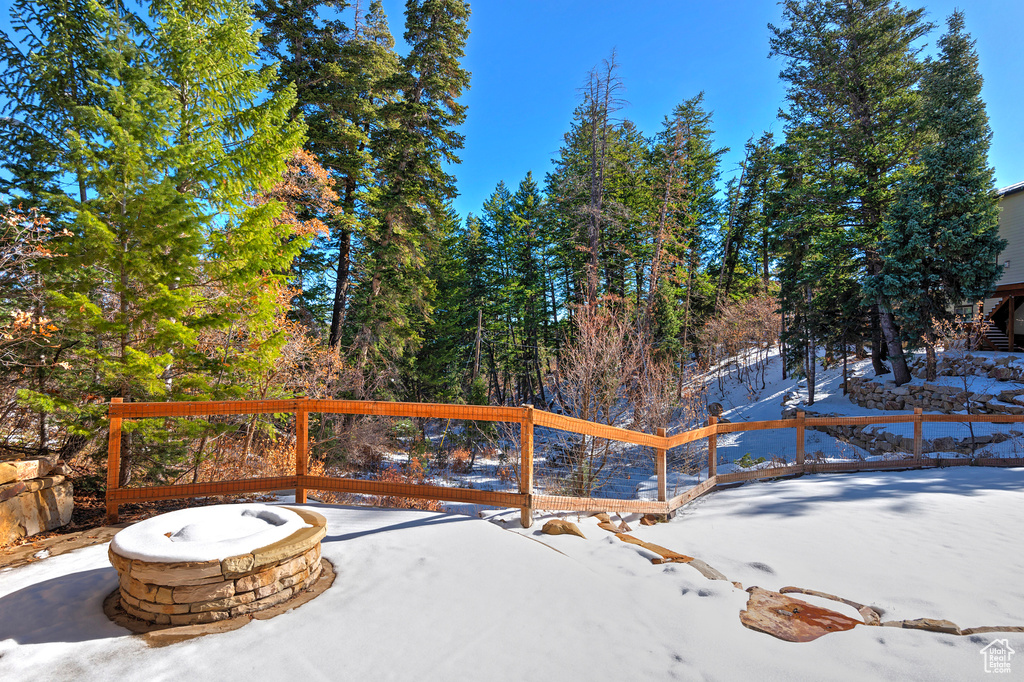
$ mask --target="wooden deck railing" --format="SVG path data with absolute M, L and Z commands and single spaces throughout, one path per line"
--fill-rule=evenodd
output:
M 668 436 L 663 428 L 652 434 L 599 424 L 523 406 L 523 408 L 367 401 L 295 399 L 287 400 L 125 403 L 115 397 L 109 405 L 108 475 L 106 497 L 108 523 L 116 523 L 120 504 L 142 501 L 263 492 L 294 488 L 297 503 L 305 503 L 308 490 L 403 497 L 521 508 L 521 525 L 530 527 L 533 509 L 667 514 L 723 484 L 807 474 L 966 465 L 997 466 L 1024 466 L 1024 458 L 927 458 L 922 454 L 922 431 L 924 422 L 965 422 L 1024 423 L 1024 415 L 923 415 L 920 407 L 911 415 L 859 417 L 807 417 L 799 411 L 795 419 L 720 424 L 711 416 L 707 426 Z M 521 460 L 518 492 L 508 492 L 308 475 L 308 415 L 312 413 L 373 415 L 519 423 L 520 427 Z M 294 475 L 251 479 L 129 488 L 121 487 L 119 478 L 122 421 L 126 419 L 295 413 L 296 454 Z M 653 448 L 655 455 L 658 500 L 618 499 L 534 494 L 534 428 L 544 427 Z M 807 427 L 894 424 L 913 423 L 914 433 L 912 458 L 875 461 L 823 462 L 805 460 L 805 434 Z M 795 429 L 796 464 L 723 474 L 717 473 L 717 435 L 769 429 Z M 673 448 L 707 438 L 707 479 L 671 499 L 667 494 L 667 452 Z

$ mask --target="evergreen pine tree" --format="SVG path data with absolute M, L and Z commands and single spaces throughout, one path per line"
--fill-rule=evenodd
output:
M 408 392 L 414 400 L 421 402 L 459 403 L 464 401 L 464 385 L 467 375 L 472 337 L 471 325 L 475 329 L 476 316 L 471 312 L 466 257 L 459 216 L 449 207 L 442 220 L 437 221 L 427 260 L 430 279 L 436 283 L 430 323 L 423 328 L 423 338 L 405 379 Z
M 996 259 L 1006 242 L 998 237 L 998 209 L 992 170 L 987 159 L 991 135 L 984 103 L 980 96 L 982 84 L 974 44 L 964 29 L 963 13 L 956 11 L 948 18 L 948 31 L 939 41 L 939 57 L 928 61 L 922 84 L 922 126 L 929 138 L 913 175 L 903 184 L 885 226 L 886 230 L 880 249 L 883 263 L 880 271 L 869 283 L 869 290 L 891 301 L 904 339 L 911 345 L 926 347 L 928 380 L 936 379 L 936 322 L 952 321 L 954 306 L 984 298 L 1002 273 Z
M 379 109 L 396 98 L 394 77 L 399 65 L 390 31 L 380 1 L 373 1 L 364 17 L 356 16 L 351 27 L 336 17 L 351 5 L 344 0 L 303 0 L 297 3 L 262 0 L 255 13 L 267 29 L 260 38 L 264 54 L 282 64 L 274 90 L 295 86 L 297 102 L 293 115 L 301 114 L 308 128 L 306 146 L 334 176 L 339 195 L 339 209 L 329 222 L 329 233 L 315 240 L 295 264 L 298 269 L 319 274 L 318 285 L 300 295 L 300 306 L 315 312 L 324 311 L 328 320 L 328 342 L 335 349 L 342 341 L 355 269 L 356 251 L 373 193 L 374 162 L 371 138 L 384 123 Z
M 487 404 L 478 401 L 488 398 L 490 385 L 487 378 L 488 374 L 485 366 L 483 376 L 481 370 L 483 358 L 483 313 L 488 304 L 487 276 L 488 268 L 487 251 L 482 229 L 481 220 L 471 212 L 467 217 L 462 239 L 462 251 L 465 261 L 468 313 L 471 317 L 470 324 L 474 331 L 473 362 L 470 378 L 470 395 L 476 397 L 476 401 L 470 400 L 471 404 Z
M 854 234 L 862 269 L 870 276 L 877 273 L 882 265 L 877 245 L 894 190 L 920 145 L 917 123 L 918 94 L 915 88 L 921 74 L 917 42 L 932 26 L 922 21 L 923 10 L 908 10 L 893 0 L 784 0 L 783 27 L 771 26 L 771 54 L 787 60 L 780 76 L 788 85 L 789 108 L 782 112 L 789 132 L 797 133 L 803 139 L 804 151 L 818 158 L 809 170 L 823 169 L 832 177 L 825 194 L 832 205 L 824 210 Z M 888 371 L 884 364 L 883 337 L 898 385 L 910 380 L 896 324 L 885 300 L 864 298 L 862 304 L 872 316 L 872 360 L 877 375 Z
M 65 131 L 79 132 L 73 113 L 75 107 L 94 105 L 95 100 L 89 85 L 92 71 L 98 67 L 105 15 L 113 3 L 103 1 L 94 6 L 85 0 L 15 0 L 10 4 L 11 32 L 3 35 L 0 44 L 0 62 L 3 66 L 0 89 L 4 101 L 0 114 L 0 145 L 4 150 L 0 180 L 0 191 L 9 203 L 41 208 L 55 223 L 63 226 L 61 218 L 68 207 L 65 194 L 84 202 L 86 188 L 76 169 L 61 168 L 61 159 L 70 152 Z M 121 21 L 129 21 L 135 18 L 127 14 Z
M 649 247 L 646 230 L 642 226 L 649 224 L 653 209 L 651 185 L 650 142 L 631 120 L 626 119 L 611 130 L 604 192 L 599 273 L 603 274 L 603 290 L 609 303 L 621 310 L 630 310 L 632 301 L 638 300 L 637 279 L 638 273 L 641 286 L 649 256 Z
M 671 117 L 666 117 L 652 153 L 653 186 L 657 208 L 650 237 L 653 247 L 648 273 L 645 315 L 650 321 L 654 342 L 667 356 L 677 358 L 681 365 L 690 351 L 695 329 L 714 304 L 713 286 L 702 266 L 710 241 L 711 230 L 719 224 L 720 208 L 717 184 L 720 177 L 719 161 L 729 148 L 714 146 L 711 113 L 704 107 L 703 92 L 676 105 Z
M 615 247 L 624 228 L 618 198 L 612 188 L 621 185 L 613 177 L 622 171 L 628 152 L 622 148 L 626 134 L 626 126 L 615 121 L 615 113 L 623 106 L 619 96 L 622 86 L 618 74 L 614 51 L 611 57 L 590 72 L 585 86 L 581 89 L 582 101 L 573 112 L 573 119 L 558 158 L 554 160 L 555 168 L 547 177 L 545 191 L 553 212 L 548 222 L 563 268 L 560 274 L 567 299 L 574 305 L 595 305 L 599 297 L 610 294 L 621 299 L 621 269 L 615 261 L 619 259 Z
M 443 164 L 458 162 L 456 154 L 463 144 L 463 137 L 454 130 L 465 118 L 465 107 L 456 101 L 469 82 L 469 75 L 460 65 L 468 32 L 469 5 L 461 0 L 408 0 L 406 7 L 406 39 L 411 52 L 402 60 L 402 69 L 391 79 L 402 98 L 384 105 L 379 112 L 386 123 L 371 134 L 372 151 L 378 160 L 375 179 L 376 191 L 363 240 L 365 281 L 361 283 L 355 346 L 359 367 L 365 371 L 394 363 L 419 342 L 421 326 L 429 317 L 433 284 L 424 260 L 432 234 L 432 223 L 444 217 L 446 202 L 455 196 L 454 178 L 445 171 Z
M 532 173 L 528 173 L 519 186 L 510 203 L 515 240 L 513 255 L 513 268 L 515 276 L 514 295 L 515 316 L 520 326 L 518 367 L 520 401 L 538 405 L 547 403 L 541 367 L 542 357 L 542 336 L 541 327 L 546 318 L 543 274 L 539 260 L 539 255 L 541 248 L 539 236 L 539 218 L 542 207 L 538 188 L 532 177 Z
M 86 197 L 64 196 L 72 219 L 47 276 L 51 309 L 60 314 L 67 333 L 78 341 L 58 384 L 64 388 L 59 395 L 26 392 L 24 399 L 36 409 L 64 410 L 68 428 L 83 434 L 96 427 L 99 408 L 82 406 L 81 394 L 118 395 L 126 400 L 238 397 L 246 395 L 252 379 L 274 357 L 285 340 L 276 330 L 284 277 L 302 242 L 291 239 L 290 227 L 274 219 L 282 208 L 276 201 L 254 205 L 250 198 L 267 190 L 281 177 L 287 154 L 301 143 L 302 126 L 286 121 L 294 100 L 289 91 L 266 97 L 273 70 L 258 68 L 248 5 L 234 0 L 218 0 L 203 5 L 169 0 L 153 4 L 151 29 L 132 17 L 93 6 L 104 30 L 94 38 L 98 57 L 87 84 L 89 105 L 68 109 L 68 153 L 61 156 L 59 169 L 78 176 Z M 134 464 L 145 460 L 149 474 L 159 477 L 162 467 L 183 453 L 171 447 L 164 423 L 139 422 L 126 435 L 121 475 L 125 482 Z M 248 338 L 240 347 L 211 349 L 200 343 L 200 336 L 228 328 Z
M 772 192 L 768 212 L 771 217 L 769 228 L 773 241 L 772 249 L 779 258 L 780 305 L 784 324 L 782 335 L 785 352 L 785 367 L 793 377 L 807 377 L 808 405 L 815 401 L 815 385 L 818 348 L 823 345 L 844 348 L 863 339 L 866 312 L 861 304 L 861 267 L 855 233 L 844 228 L 841 218 L 831 211 L 834 207 L 831 194 L 837 185 L 833 177 L 835 165 L 808 151 L 817 145 L 804 137 L 821 132 L 810 129 L 789 130 L 786 141 L 774 151 L 779 165 L 778 185 Z
M 791 130 L 786 142 L 779 148 L 780 186 L 775 197 L 774 230 L 779 239 L 780 304 L 784 326 L 782 337 L 786 355 L 784 365 L 794 377 L 805 376 L 807 380 L 809 406 L 815 402 L 815 383 L 816 353 L 826 311 L 816 304 L 814 291 L 823 258 L 821 250 L 822 234 L 835 224 L 832 216 L 818 209 L 825 203 L 814 201 L 822 187 L 814 184 L 816 176 L 811 167 L 814 157 L 803 152 L 803 140 Z
M 494 191 L 484 204 L 478 224 L 485 266 L 481 279 L 485 293 L 482 306 L 487 358 L 492 374 L 493 393 L 499 403 L 505 404 L 507 400 L 514 401 L 514 378 L 519 376 L 517 365 L 520 334 L 517 305 L 520 301 L 517 273 L 515 269 L 518 243 L 512 195 L 503 181 L 499 181 Z
M 755 280 L 759 265 L 767 269 L 767 257 L 766 248 L 768 204 L 777 176 L 773 135 L 766 131 L 756 142 L 753 137 L 746 143 L 746 154 L 741 175 L 734 192 L 728 194 L 729 206 L 723 239 L 723 256 L 719 276 L 719 301 L 724 302 L 736 289 L 740 279 Z M 761 280 L 767 290 L 767 271 Z M 757 288 L 757 283 L 740 288 Z

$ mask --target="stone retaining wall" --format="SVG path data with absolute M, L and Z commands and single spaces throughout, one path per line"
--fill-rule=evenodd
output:
M 120 605 L 130 616 L 158 624 L 177 625 L 208 623 L 244 615 L 274 606 L 307 589 L 321 576 L 320 542 L 326 533 L 326 521 L 323 516 L 305 509 L 288 507 L 313 526 L 295 532 L 287 538 L 249 553 L 218 561 L 162 563 L 129 559 L 109 550 L 108 557 L 120 575 Z
M 55 529 L 70 522 L 73 510 L 73 484 L 64 477 L 60 466 L 54 467 L 47 459 L 35 459 L 6 462 L 0 462 L 0 545 L 9 543 L 19 538 Z
M 824 433 L 839 440 L 861 448 L 873 455 L 880 456 L 902 453 L 912 457 L 914 441 L 912 436 L 903 436 L 885 431 L 885 425 L 806 425 L 806 429 Z M 1006 433 L 998 432 L 989 435 L 969 436 L 962 438 L 943 436 L 930 440 L 922 437 L 922 454 L 937 453 L 954 453 L 966 455 L 975 455 L 978 449 L 990 444 L 999 443 L 1024 436 L 1024 431 L 1017 429 L 1009 429 Z M 833 413 L 818 413 L 805 411 L 806 417 L 840 417 L 849 416 Z M 789 408 L 783 412 L 783 419 L 795 418 L 798 408 Z M 806 455 L 811 459 L 817 454 L 809 450 Z
M 966 391 L 961 387 L 929 384 L 896 386 L 892 381 L 880 383 L 866 377 L 852 377 L 847 380 L 848 396 L 851 401 L 863 407 L 882 410 L 910 410 L 918 406 L 927 411 L 936 411 L 949 414 L 966 411 L 969 399 L 971 414 L 1002 414 L 1015 415 L 1024 414 L 1024 387 L 1009 388 L 994 394 Z
M 941 361 L 937 362 L 936 369 L 937 376 L 981 376 L 1003 381 L 1024 381 L 1024 367 L 1018 366 L 1015 362 L 1018 358 L 1014 356 L 1005 356 L 993 358 L 977 356 L 968 353 L 960 357 L 943 356 Z M 918 378 L 924 379 L 926 372 L 926 364 L 923 357 L 919 356 L 909 363 L 910 374 Z

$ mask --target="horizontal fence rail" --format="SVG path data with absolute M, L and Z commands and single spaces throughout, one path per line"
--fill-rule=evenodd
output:
M 755 422 L 721 423 L 711 416 L 706 426 L 668 436 L 662 428 L 655 435 L 538 410 L 531 406 L 507 407 L 373 401 L 297 399 L 282 400 L 125 403 L 114 397 L 109 406 L 108 472 L 106 498 L 108 523 L 117 523 L 120 505 L 133 502 L 267 492 L 294 488 L 297 503 L 307 502 L 306 490 L 399 497 L 520 508 L 522 526 L 529 527 L 534 509 L 655 514 L 668 514 L 718 487 L 750 481 L 814 474 L 952 466 L 1024 466 L 1024 457 L 924 457 L 923 424 L 953 423 L 962 424 L 1024 424 L 1024 415 L 924 415 L 919 407 L 913 414 L 863 417 L 809 417 L 799 411 L 795 418 Z M 519 423 L 521 459 L 517 492 L 499 491 L 409 483 L 308 475 L 308 414 L 363 415 Z M 224 481 L 125 488 L 120 485 L 122 420 L 176 417 L 251 415 L 261 414 L 295 414 L 295 475 Z M 624 499 L 613 497 L 581 497 L 535 492 L 534 429 L 539 427 L 654 449 L 658 499 Z M 867 461 L 823 461 L 805 456 L 806 432 L 821 427 L 850 427 L 888 424 L 913 424 L 913 451 L 903 458 Z M 718 436 L 745 432 L 794 429 L 796 461 L 729 473 L 717 473 Z M 707 472 L 706 478 L 673 497 L 668 495 L 668 451 L 706 440 L 706 460 L 697 473 Z

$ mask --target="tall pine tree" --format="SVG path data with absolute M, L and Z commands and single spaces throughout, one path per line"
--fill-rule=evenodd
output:
M 827 209 L 853 237 L 865 277 L 874 276 L 881 267 L 881 256 L 877 247 L 883 224 L 896 187 L 920 146 L 920 133 L 917 125 L 919 97 L 915 87 L 921 75 L 918 40 L 932 28 L 922 20 L 923 10 L 909 10 L 893 0 L 785 0 L 783 14 L 784 26 L 771 26 L 771 54 L 786 60 L 780 76 L 787 84 L 788 109 L 782 112 L 789 133 L 795 133 L 803 140 L 804 152 L 818 158 L 808 169 L 824 169 L 833 181 L 827 194 L 832 205 Z M 862 304 L 872 317 L 872 362 L 877 375 L 888 371 L 883 361 L 886 350 L 892 362 L 895 380 L 899 385 L 910 380 L 896 324 L 886 299 L 863 297 Z
M 277 353 L 285 339 L 272 328 L 280 311 L 284 275 L 302 243 L 291 239 L 290 226 L 274 220 L 282 208 L 278 202 L 252 203 L 252 196 L 267 191 L 281 176 L 287 154 L 301 143 L 302 126 L 286 119 L 294 100 L 290 91 L 267 97 L 274 70 L 258 67 L 251 15 L 244 1 L 220 0 L 200 5 L 186 1 L 166 0 L 152 5 L 151 28 L 133 16 L 92 5 L 99 31 L 92 37 L 97 57 L 86 84 L 88 103 L 59 113 L 71 122 L 59 170 L 76 175 L 83 190 L 62 198 L 69 208 L 69 233 L 58 242 L 59 258 L 52 259 L 47 277 L 51 310 L 61 315 L 66 333 L 77 341 L 58 383 L 60 394 L 25 393 L 25 400 L 37 409 L 63 412 L 70 430 L 84 434 L 97 427 L 98 410 L 82 405 L 82 394 L 115 395 L 131 400 L 245 397 L 253 376 Z M 144 461 L 154 475 L 178 452 L 158 448 L 143 452 L 134 432 L 150 443 L 167 439 L 163 425 L 139 421 L 126 436 L 121 475 L 125 482 L 135 464 Z M 230 329 L 249 338 L 231 353 L 200 343 L 202 335 Z
M 419 343 L 421 327 L 429 318 L 433 285 L 425 261 L 428 245 L 434 237 L 432 224 L 444 218 L 446 202 L 455 196 L 454 178 L 445 169 L 444 164 L 458 163 L 457 151 L 463 146 L 463 136 L 454 130 L 465 119 L 465 106 L 456 101 L 469 83 L 469 75 L 460 65 L 468 32 L 469 5 L 461 0 L 408 0 L 406 7 L 406 30 L 404 36 L 411 49 L 393 81 L 402 98 L 384 105 L 379 112 L 386 122 L 373 133 L 371 143 L 377 162 L 375 185 L 376 192 L 364 236 L 364 278 L 359 290 L 357 332 L 354 342 L 358 366 L 365 372 L 393 364 Z
M 643 315 L 651 329 L 653 342 L 669 357 L 676 357 L 681 366 L 692 349 L 695 329 L 714 305 L 713 284 L 707 278 L 704 259 L 711 240 L 711 232 L 719 221 L 721 205 L 717 196 L 721 157 L 729 150 L 725 147 L 716 147 L 713 140 L 712 113 L 705 109 L 703 92 L 676 105 L 671 117 L 666 117 L 652 152 L 653 187 L 657 210 L 651 221 L 652 227 L 649 238 L 653 245 L 647 278 L 647 292 Z
M 371 139 L 385 122 L 379 110 L 397 98 L 397 84 L 394 78 L 399 66 L 393 40 L 380 1 L 372 2 L 365 17 L 356 16 L 351 27 L 338 18 L 351 4 L 343 0 L 303 0 L 297 3 L 261 0 L 255 13 L 266 28 L 260 39 L 264 55 L 282 64 L 274 90 L 295 86 L 297 100 L 293 115 L 301 114 L 308 128 L 307 146 L 332 173 L 339 193 L 338 208 L 329 223 L 329 233 L 314 241 L 296 264 L 301 270 L 318 274 L 316 286 L 300 294 L 299 305 L 318 314 L 322 309 L 329 320 L 327 336 L 331 348 L 338 348 L 343 336 L 353 280 L 358 267 L 356 251 L 374 194 L 375 162 Z
M 925 346 L 928 380 L 936 379 L 936 323 L 952 320 L 955 305 L 983 299 L 1002 273 L 996 258 L 1006 242 L 998 237 L 998 209 L 993 176 L 987 157 L 991 135 L 981 91 L 982 81 L 973 42 L 964 29 L 963 13 L 956 11 L 948 19 L 948 31 L 939 41 L 939 57 L 928 61 L 921 88 L 923 100 L 921 125 L 928 137 L 917 168 L 901 188 L 885 226 L 886 230 L 881 244 L 882 266 L 867 288 L 892 302 L 904 338 L 911 346 Z

